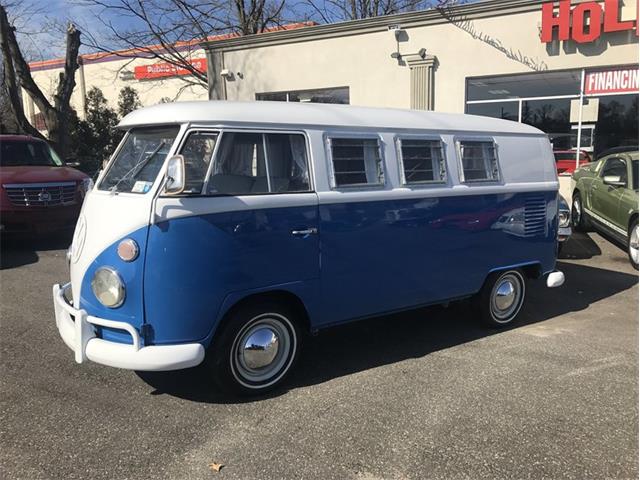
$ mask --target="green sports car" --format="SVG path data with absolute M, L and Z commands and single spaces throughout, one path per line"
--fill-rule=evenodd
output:
M 638 236 L 638 149 L 616 149 L 596 161 L 583 166 L 575 171 L 572 177 L 572 224 L 576 230 L 586 230 L 591 227 L 610 236 L 626 245 L 631 264 L 638 270 L 639 241 Z

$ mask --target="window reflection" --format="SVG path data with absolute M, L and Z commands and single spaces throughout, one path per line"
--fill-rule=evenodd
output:
M 474 104 L 468 104 L 467 113 L 477 115 L 505 119 L 505 120 L 518 121 L 518 111 L 519 107 L 518 102 L 511 101 L 511 102 L 490 103 Z
M 569 133 L 571 129 L 570 124 L 570 107 L 571 109 L 570 99 L 559 99 L 555 100 L 546 100 L 524 101 L 522 108 L 522 122 L 533 126 L 549 134 L 556 133 Z

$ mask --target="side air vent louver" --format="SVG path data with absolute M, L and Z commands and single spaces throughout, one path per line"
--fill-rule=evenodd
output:
M 546 216 L 546 201 L 543 195 L 529 195 L 525 200 L 525 237 L 545 236 L 547 225 Z

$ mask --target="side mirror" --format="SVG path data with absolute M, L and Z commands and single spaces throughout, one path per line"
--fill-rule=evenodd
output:
M 618 187 L 622 187 L 626 186 L 626 182 L 622 180 L 620 176 L 610 175 L 603 177 L 603 183 L 606 185 L 614 186 Z
M 169 195 L 176 195 L 182 193 L 185 187 L 185 174 L 184 157 L 181 155 L 173 155 L 168 161 L 164 192 Z

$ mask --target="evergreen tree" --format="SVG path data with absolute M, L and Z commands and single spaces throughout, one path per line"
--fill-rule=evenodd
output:
M 137 91 L 133 88 L 129 86 L 126 86 L 120 90 L 118 101 L 118 112 L 121 117 L 123 117 L 142 106 Z

